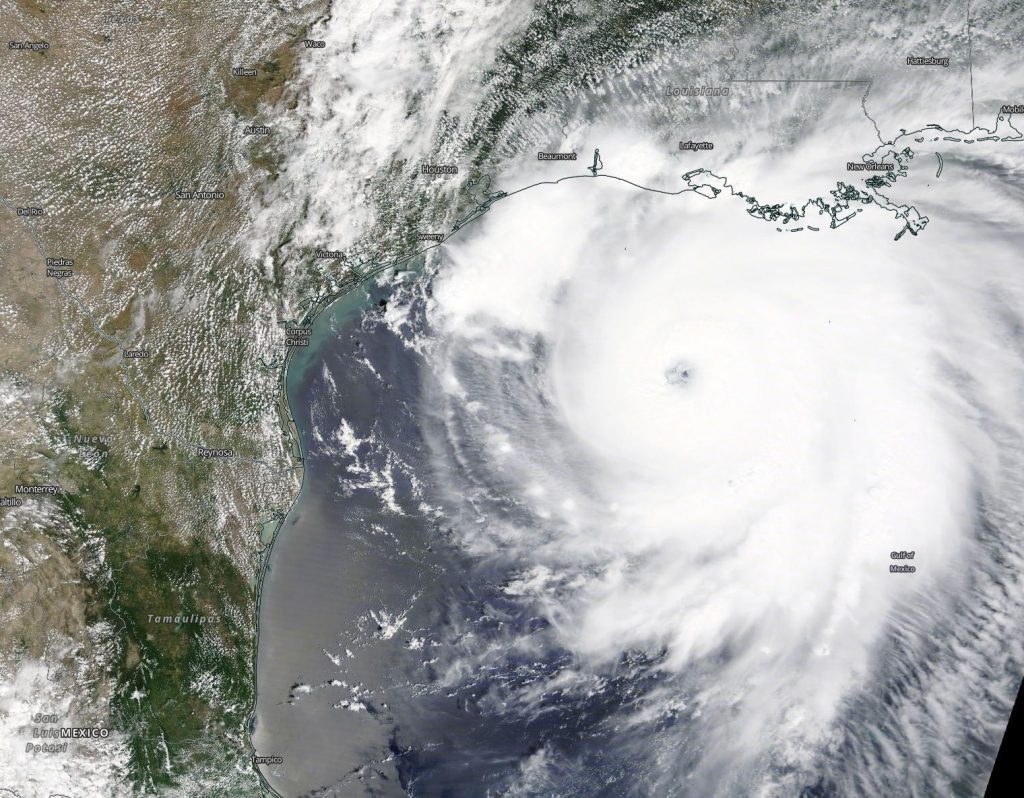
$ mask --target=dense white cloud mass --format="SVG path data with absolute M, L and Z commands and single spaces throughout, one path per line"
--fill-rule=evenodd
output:
M 1019 461 L 1023 386 L 1017 325 L 1024 305 L 1024 282 L 1015 248 L 1022 231 L 998 225 L 1006 207 L 979 165 L 947 174 L 949 189 L 934 193 L 932 226 L 915 238 L 892 240 L 900 225 L 877 206 L 835 231 L 819 218 L 804 220 L 823 229 L 789 234 L 747 216 L 739 198 L 652 194 L 601 176 L 535 188 L 509 200 L 447 249 L 433 287 L 426 341 L 437 382 L 427 404 L 437 403 L 446 431 L 436 444 L 437 463 L 463 515 L 455 526 L 467 550 L 516 572 L 506 590 L 529 600 L 554 627 L 554 639 L 578 658 L 580 673 L 558 678 L 586 680 L 634 649 L 658 658 L 658 667 L 680 677 L 644 711 L 656 715 L 687 705 L 703 731 L 701 761 L 691 775 L 713 795 L 731 793 L 723 767 L 804 767 L 829 739 L 842 704 L 868 685 L 879 650 L 901 657 L 891 634 L 928 635 L 944 621 L 980 563 L 977 532 L 985 517 L 979 501 L 1017 504 L 1004 469 Z M 845 168 L 847 157 L 823 146 L 825 132 L 773 164 L 788 175 Z M 645 184 L 677 169 L 667 158 L 636 157 L 645 174 L 616 173 Z M 830 187 L 806 181 L 788 196 L 758 197 L 761 202 L 812 198 Z M 946 638 L 944 655 L 970 668 L 976 656 Z M 659 778 L 674 779 L 677 768 L 667 761 Z M 890 565 L 916 567 L 915 573 L 890 573 Z M 954 758 L 959 740 L 950 737 L 945 755 Z M 892 559 L 897 551 L 915 552 L 913 560 Z M 999 152 L 1016 167 L 1020 154 Z M 979 218 L 991 220 L 979 237 Z M 928 702 L 956 696 L 918 696 Z
M 528 8 L 518 0 L 490 0 L 486 2 L 433 4 L 398 2 L 346 4 L 313 28 L 308 35 L 325 42 L 323 51 L 307 50 L 296 92 L 301 113 L 282 107 L 273 121 L 283 140 L 280 179 L 266 186 L 267 196 L 246 236 L 250 254 L 271 263 L 267 254 L 284 228 L 288 230 L 288 246 L 304 253 L 317 248 L 339 250 L 351 247 L 377 223 L 386 228 L 389 222 L 379 205 L 397 200 L 415 174 L 420 161 L 432 153 L 439 162 L 454 160 L 451 141 L 438 152 L 438 126 L 479 99 L 480 87 L 465 78 L 490 60 L 498 44 L 522 24 Z
M 110 737 L 82 742 L 37 736 L 40 732 L 59 734 L 59 728 L 89 724 L 89 719 L 74 716 L 72 706 L 74 696 L 55 694 L 49 666 L 42 662 L 25 659 L 11 677 L 0 682 L 0 747 L 0 794 L 22 796 L 100 795 L 118 798 L 132 794 L 116 778 L 129 762 L 126 747 L 115 731 Z M 51 753 L 30 748 L 44 745 L 67 746 L 63 752 Z M 17 785 L 17 792 L 5 785 Z
M 573 796 L 927 796 L 982 792 L 1024 663 L 1018 620 L 1024 612 L 1024 346 L 1023 126 L 1000 107 L 1024 96 L 1019 20 L 997 4 L 973 3 L 971 32 L 961 3 L 884 7 L 865 3 L 654 5 L 591 3 L 569 6 L 500 4 L 430 13 L 416 5 L 331 20 L 325 38 L 353 44 L 308 79 L 291 150 L 261 222 L 273 233 L 288 209 L 303 208 L 281 245 L 294 264 L 323 242 L 352 247 L 350 263 L 407 253 L 412 232 L 453 232 L 418 271 L 376 283 L 373 310 L 346 326 L 311 387 L 314 453 L 335 468 L 346 529 L 346 578 L 360 596 L 324 600 L 330 677 L 294 703 L 291 688 L 312 676 L 285 672 L 273 699 L 289 707 L 268 738 L 286 746 L 291 779 L 325 762 L 292 732 L 323 723 L 347 742 L 337 790 L 394 766 L 366 794 Z M 415 171 L 422 160 L 459 162 L 459 179 L 424 181 Z M 335 677 L 367 713 L 326 711 Z M 415 55 L 390 70 L 396 44 L 413 39 Z M 909 56 L 948 56 L 949 67 L 907 65 Z M 537 161 L 537 150 L 579 153 L 578 161 Z M 868 160 L 891 163 L 893 174 L 849 169 Z M 484 201 L 483 172 L 494 189 L 518 194 Z M 587 175 L 596 147 L 605 168 Z

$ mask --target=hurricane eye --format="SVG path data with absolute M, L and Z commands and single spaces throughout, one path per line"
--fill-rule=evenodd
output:
M 665 380 L 671 385 L 678 385 L 683 386 L 689 384 L 693 378 L 694 374 L 694 370 L 692 366 L 683 362 L 678 362 L 665 371 Z

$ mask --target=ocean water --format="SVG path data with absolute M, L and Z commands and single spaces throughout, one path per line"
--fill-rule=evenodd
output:
M 338 782 L 369 761 L 387 759 L 387 739 L 371 710 L 361 702 L 362 684 L 376 684 L 380 666 L 372 656 L 353 661 L 345 653 L 357 645 L 345 635 L 365 632 L 372 640 L 377 629 L 365 621 L 370 613 L 410 598 L 402 588 L 420 581 L 409 562 L 386 555 L 387 547 L 366 531 L 374 524 L 388 523 L 388 535 L 402 536 L 403 546 L 423 549 L 423 532 L 416 523 L 394 524 L 381 513 L 374 488 L 350 488 L 340 484 L 351 442 L 336 435 L 346 417 L 371 425 L 377 417 L 395 420 L 393 400 L 400 393 L 387 391 L 361 362 L 370 346 L 374 355 L 388 348 L 400 356 L 402 350 L 363 332 L 365 308 L 373 302 L 362 294 L 337 303 L 316 319 L 310 348 L 292 360 L 288 377 L 288 391 L 304 453 L 305 474 L 302 490 L 275 541 L 261 594 L 258 699 L 253 738 L 258 755 L 281 755 L 283 764 L 263 766 L 265 779 L 284 795 L 300 795 Z M 388 664 L 401 649 L 401 639 L 377 634 L 379 662 Z M 343 662 L 347 679 L 341 684 L 338 665 Z M 339 711 L 338 704 L 350 700 L 350 711 Z
M 739 198 L 651 195 L 601 179 L 547 187 L 498 206 L 420 274 L 396 278 L 321 315 L 313 348 L 294 364 L 288 385 L 307 460 L 304 490 L 276 540 L 262 594 L 255 744 L 259 755 L 283 758 L 262 773 L 282 795 L 546 796 L 973 795 L 983 790 L 1017 683 L 1021 649 L 1009 633 L 1021 598 L 1020 464 L 1018 278 L 1003 254 L 1018 232 L 993 226 L 981 263 L 960 245 L 975 219 L 960 214 L 965 190 L 980 215 L 995 201 L 975 187 L 989 178 L 971 176 L 933 195 L 931 239 L 893 240 L 891 219 L 879 212 L 824 235 L 781 233 L 745 215 Z M 916 573 L 891 573 L 892 551 L 914 551 Z M 735 221 L 744 235 L 722 236 Z
M 982 794 L 1024 667 L 1024 480 L 1023 127 L 1003 106 L 1021 96 L 1020 17 L 995 4 L 922 4 L 896 9 L 869 3 L 722 5 L 713 19 L 699 6 L 595 4 L 564 17 L 510 2 L 429 11 L 410 3 L 329 20 L 330 64 L 312 63 L 282 177 L 274 184 L 251 244 L 262 252 L 279 240 L 294 266 L 329 239 L 360 262 L 397 217 L 446 231 L 478 165 L 507 196 L 434 250 L 413 274 L 389 275 L 321 315 L 312 347 L 292 364 L 288 389 L 307 458 L 304 489 L 275 543 L 262 594 L 255 743 L 259 754 L 283 759 L 261 770 L 281 795 L 623 798 L 816 798 L 970 796 Z M 422 181 L 409 165 L 453 161 L 466 168 L 456 181 Z M 908 65 L 907 56 L 948 56 L 949 67 Z M 536 151 L 578 152 L 578 162 L 538 161 Z M 416 51 L 394 74 L 396 40 Z M 599 148 L 600 175 L 585 171 Z M 730 91 L 689 95 L 703 85 Z
M 375 293 L 331 308 L 316 321 L 312 347 L 292 364 L 288 391 L 302 439 L 306 470 L 302 492 L 275 540 L 261 598 L 257 712 L 252 736 L 258 756 L 280 756 L 284 762 L 260 767 L 266 781 L 282 795 L 485 795 L 521 782 L 522 768 L 556 739 L 571 747 L 593 747 L 596 759 L 586 777 L 587 785 L 603 770 L 600 733 L 590 734 L 620 701 L 627 674 L 640 674 L 644 662 L 624 663 L 622 685 L 612 682 L 582 703 L 553 701 L 550 710 L 536 716 L 493 713 L 486 706 L 498 692 L 547 678 L 564 668 L 570 656 L 562 651 L 509 652 L 513 658 L 460 680 L 462 644 L 503 647 L 510 640 L 542 630 L 548 624 L 505 593 L 504 570 L 471 562 L 452 542 L 443 514 L 426 502 L 445 493 L 430 481 L 429 411 L 423 408 L 422 359 L 390 325 Z

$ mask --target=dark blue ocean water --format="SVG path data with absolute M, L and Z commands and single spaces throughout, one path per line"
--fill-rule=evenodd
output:
M 283 795 L 378 795 L 475 796 L 504 794 L 512 785 L 557 774 L 559 795 L 626 795 L 634 775 L 625 755 L 632 744 L 604 722 L 626 702 L 635 701 L 656 678 L 642 659 L 624 661 L 584 695 L 555 691 L 526 707 L 516 705 L 516 695 L 572 666 L 571 657 L 548 643 L 546 623 L 502 590 L 508 575 L 497 565 L 469 561 L 449 544 L 444 491 L 434 483 L 425 440 L 439 420 L 425 402 L 424 373 L 418 355 L 383 322 L 382 294 L 338 303 L 317 319 L 311 349 L 292 361 L 287 385 L 305 459 L 304 485 L 273 546 L 261 598 L 257 713 L 253 737 L 259 756 L 279 755 L 284 763 L 262 767 L 266 779 Z

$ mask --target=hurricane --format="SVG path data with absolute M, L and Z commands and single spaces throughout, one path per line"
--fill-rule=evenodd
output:
M 459 545 L 502 576 L 503 592 L 528 606 L 544 624 L 503 641 L 512 658 L 555 647 L 573 662 L 500 697 L 518 712 L 544 714 L 554 694 L 584 693 L 636 660 L 653 683 L 604 721 L 626 734 L 658 739 L 644 752 L 659 795 L 683 781 L 695 795 L 792 794 L 792 780 L 830 749 L 852 747 L 858 759 L 911 758 L 916 723 L 943 725 L 945 710 L 915 701 L 942 672 L 991 665 L 949 642 L 978 631 L 968 595 L 998 574 L 980 535 L 996 514 L 1016 509 L 1016 489 L 1005 488 L 1021 452 L 1020 274 L 1011 241 L 991 237 L 981 251 L 952 218 L 933 236 L 895 247 L 882 216 L 824 235 L 785 235 L 752 221 L 728 237 L 725 216 L 739 210 L 695 196 L 649 195 L 595 183 L 540 191 L 492 218 L 443 256 L 428 307 L 426 406 L 434 421 L 431 454 L 454 514 Z M 879 657 L 898 672 L 891 687 L 899 698 L 872 736 L 843 734 L 842 721 L 861 691 L 877 685 Z M 454 664 L 455 679 L 497 656 L 491 645 Z M 964 742 L 954 736 L 934 740 L 940 760 L 955 761 Z M 685 756 L 687 738 L 700 738 L 702 754 Z M 886 783 L 857 783 L 857 791 L 884 790 Z M 920 789 L 938 789 L 939 770 Z M 941 704 L 968 697 L 955 689 Z
M 311 469 L 333 502 L 317 522 L 350 547 L 333 579 L 373 587 L 325 606 L 318 646 L 330 662 L 305 669 L 287 699 L 290 725 L 330 696 L 346 766 L 306 779 L 316 795 L 778 797 L 975 795 L 983 793 L 1024 665 L 1021 507 L 1024 500 L 1024 225 L 1024 129 L 995 78 L 1019 73 L 1019 56 L 1002 48 L 1019 23 L 981 5 L 974 35 L 953 5 L 892 20 L 865 5 L 816 6 L 805 15 L 784 4 L 755 18 L 725 6 L 707 11 L 706 29 L 652 25 L 623 58 L 579 56 L 592 70 L 579 86 L 562 79 L 553 54 L 534 93 L 487 71 L 474 110 L 451 117 L 432 159 L 455 140 L 492 147 L 470 167 L 446 229 L 410 268 L 383 272 L 367 290 L 369 308 L 334 325 L 335 348 L 306 371 Z M 594 45 L 585 15 L 563 40 Z

